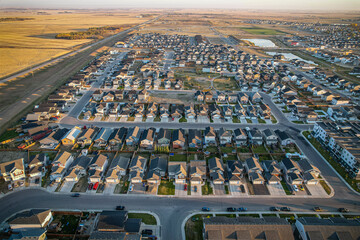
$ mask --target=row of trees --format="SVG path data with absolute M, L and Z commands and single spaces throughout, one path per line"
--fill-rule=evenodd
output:
M 105 35 L 112 34 L 119 32 L 123 29 L 123 26 L 105 26 L 103 27 L 93 27 L 88 29 L 88 30 L 81 32 L 82 31 L 76 32 L 64 33 L 60 33 L 55 36 L 56 39 L 67 39 L 71 40 L 80 39 L 100 39 L 104 37 Z

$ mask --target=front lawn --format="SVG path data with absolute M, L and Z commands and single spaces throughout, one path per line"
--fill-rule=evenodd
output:
M 212 187 L 211 187 L 209 182 L 206 182 L 202 187 L 202 195 L 209 195 L 213 194 L 213 190 Z
M 170 156 L 169 161 L 185 161 L 186 163 L 187 159 L 187 156 L 184 154 L 175 154 L 172 156 Z
M 234 150 L 236 149 L 233 147 L 221 147 L 221 152 L 224 153 L 232 153 L 233 149 Z
M 175 184 L 174 186 L 173 182 L 162 180 L 159 186 L 158 191 L 158 195 L 175 195 Z
M 14 130 L 7 130 L 7 131 L 2 134 L 1 134 L 0 138 L 0 142 L 1 142 L 17 137 L 19 134 Z
M 331 193 L 331 189 L 328 185 L 324 180 L 320 180 L 320 183 L 321 185 L 324 189 L 329 196 Z
M 150 225 L 157 225 L 157 222 L 154 216 L 150 214 L 144 213 L 128 213 L 128 218 L 139 218 L 143 220 L 141 221 L 145 224 Z
M 253 152 L 256 153 L 268 153 L 264 145 L 260 145 L 256 146 L 253 146 Z
M 288 195 L 292 195 L 292 193 L 289 189 L 288 186 L 284 180 L 283 181 L 282 179 L 281 184 L 287 196 Z

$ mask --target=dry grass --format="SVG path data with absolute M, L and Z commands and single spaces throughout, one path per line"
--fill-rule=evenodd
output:
M 115 25 L 136 24 L 146 21 L 148 18 L 136 18 L 137 13 L 116 12 L 111 14 L 103 12 L 80 11 L 69 14 L 59 14 L 58 11 L 47 11 L 52 15 L 38 15 L 33 12 L 29 11 L 24 13 L 16 12 L 8 12 L 2 13 L 2 17 L 30 17 L 35 20 L 18 21 L 12 22 L 4 22 L 0 23 L 0 43 L 1 47 L 0 52 L 0 78 L 10 74 L 40 63 L 71 51 L 77 46 L 91 41 L 90 39 L 76 40 L 55 39 L 54 36 L 58 33 L 85 30 L 91 27 L 96 27 L 108 25 Z

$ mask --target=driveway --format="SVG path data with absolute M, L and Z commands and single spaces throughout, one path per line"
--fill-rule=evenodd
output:
M 286 194 L 281 184 L 268 184 L 267 187 L 269 191 L 270 195 L 281 196 L 285 196 Z
M 101 121 L 102 117 L 98 116 L 97 115 L 94 119 L 95 122 Z
M 214 189 L 214 194 L 217 195 L 223 195 L 227 194 L 225 192 L 224 184 L 212 184 Z
M 119 121 L 120 122 L 127 122 L 127 117 L 121 117 Z
M 324 189 L 321 185 L 320 182 L 319 184 L 313 185 L 305 185 L 305 188 L 307 188 L 310 194 L 310 195 L 322 197 L 327 197 L 328 195 Z
M 167 122 L 165 123 L 169 122 L 169 118 L 163 118 L 162 116 L 161 121 L 162 122 Z
M 73 187 L 76 182 L 74 181 L 65 181 L 63 184 L 63 185 L 60 190 L 60 192 L 64 192 L 64 193 L 68 192 L 72 192 L 71 191 Z
M 184 190 L 184 188 L 185 184 L 181 183 L 174 183 L 175 187 L 175 196 L 187 196 L 187 190 Z
M 210 121 L 207 117 L 203 117 L 201 116 L 197 118 L 197 122 L 200 123 L 209 123 Z
M 202 190 L 201 185 L 193 185 L 191 187 L 191 195 L 194 196 L 202 196 Z M 197 191 L 195 193 L 194 189 L 195 189 L 194 187 L 196 186 L 197 187 Z
M 114 192 L 115 188 L 117 184 L 113 183 L 106 183 L 105 188 L 103 192 L 104 195 L 112 195 Z
M 270 195 L 269 191 L 266 185 L 264 184 L 254 184 L 252 185 L 253 187 L 255 196 L 256 195 Z
M 134 122 L 142 122 L 142 117 L 135 117 Z
M 154 122 L 154 118 L 146 118 L 146 122 L 150 122 L 150 123 Z
M 246 183 L 238 185 L 229 185 L 229 190 L 231 195 L 236 196 L 246 196 L 248 195 L 248 191 Z M 241 185 L 243 186 L 245 191 L 244 190 L 244 194 L 241 190 Z
M 116 117 L 112 116 L 110 117 L 109 117 L 108 121 L 111 122 L 115 122 L 116 121 Z

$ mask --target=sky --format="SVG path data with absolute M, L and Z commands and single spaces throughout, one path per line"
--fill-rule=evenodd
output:
M 59 8 L 68 9 L 79 8 L 83 9 L 102 8 L 219 8 L 242 9 L 287 10 L 311 10 L 338 11 L 349 10 L 360 11 L 360 0 L 0 0 L 0 8 L 7 8 L 11 7 L 22 8 Z

